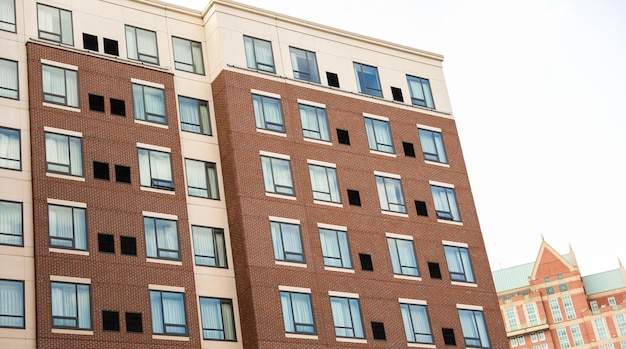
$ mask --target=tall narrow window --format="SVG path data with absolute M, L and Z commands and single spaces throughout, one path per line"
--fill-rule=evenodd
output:
M 401 313 L 405 331 L 406 338 L 409 343 L 416 343 L 433 344 L 433 338 L 428 315 L 426 305 L 410 304 L 400 304 Z
M 21 161 L 20 138 L 20 131 L 18 130 L 0 127 L 0 168 L 19 170 L 21 169 Z
M 41 4 L 37 4 L 38 16 L 38 34 L 40 39 L 47 40 L 73 46 L 72 13 L 69 11 Z
M 247 64 L 248 68 L 260 70 L 268 72 L 275 73 L 275 67 L 274 62 L 271 42 L 264 40 L 247 36 L 244 36 L 244 44 Z
M 413 241 L 409 240 L 388 237 L 387 242 L 389 250 L 393 272 L 398 275 L 419 276 Z
M 25 307 L 24 298 L 24 281 L 0 280 L 0 328 L 25 328 L 24 311 Z
M 68 69 L 61 68 L 44 64 L 42 67 L 42 77 L 43 99 L 46 102 L 77 108 L 79 107 L 79 95 L 77 71 Z
M 165 107 L 165 98 L 163 89 L 136 84 L 132 84 L 134 112 L 135 119 L 163 124 L 167 123 Z
M 140 182 L 142 187 L 151 187 L 160 189 L 173 190 L 174 186 L 172 176 L 171 161 L 171 157 L 169 153 L 153 150 L 139 148 L 138 150 L 140 173 Z
M 285 333 L 308 334 L 315 334 L 316 332 L 310 294 L 306 293 L 302 293 L 281 291 L 280 296 Z
M 456 221 L 460 222 L 461 219 L 456 199 L 454 188 L 443 187 L 432 185 L 431 184 L 431 188 L 436 212 L 438 219 Z
M 182 293 L 151 290 L 150 295 L 151 308 L 152 330 L 154 334 L 187 336 L 187 329 L 185 309 L 184 298 L 184 294 Z
M 274 250 L 275 260 L 299 263 L 305 263 L 304 253 L 299 225 L 281 222 L 270 222 L 271 231 Z
M 352 264 L 348 241 L 347 232 L 339 230 L 321 228 L 319 229 L 320 237 L 320 241 L 322 249 L 323 258 L 325 266 L 341 268 L 352 269 Z
M 203 339 L 210 340 L 236 341 L 235 327 L 232 300 L 215 298 L 200 297 L 200 307 Z
M 48 204 L 49 222 L 49 230 L 50 246 L 53 247 L 80 250 L 87 250 L 87 236 L 86 211 L 84 208 L 63 206 Z
M 227 258 L 226 253 L 224 232 L 223 229 L 196 226 L 192 226 L 193 243 L 194 247 L 195 264 L 201 266 L 215 267 L 222 268 L 227 268 Z
M 208 106 L 208 102 L 201 100 L 180 96 L 178 97 L 179 105 L 179 110 L 181 122 L 181 129 L 184 131 L 208 135 L 212 135 L 212 131 Z
M 622 313 L 623 314 L 617 314 L 615 317 L 615 321 L 618 332 L 620 336 L 626 336 L 626 315 Z
M 567 349 L 571 347 L 569 339 L 567 333 L 566 328 L 562 327 L 564 328 L 557 328 L 556 330 L 559 342 L 561 349 Z
M 558 299 L 554 298 L 553 298 L 549 300 L 549 304 L 551 312 L 553 319 L 554 322 L 562 322 L 563 320 L 562 314 L 559 303 L 558 304 Z
M 51 282 L 52 328 L 59 328 L 85 330 L 89 330 L 92 328 L 91 323 L 91 312 L 90 289 L 90 285 L 59 282 Z
M 202 47 L 201 43 L 185 39 L 174 37 L 172 37 L 173 43 L 174 62 L 176 70 L 180 70 L 198 74 L 204 74 L 204 68 L 202 51 Z
M 309 164 L 309 170 L 314 200 L 336 203 L 341 203 L 341 200 L 336 170 L 335 168 Z
M 604 318 L 598 318 L 593 320 L 593 324 L 596 332 L 598 341 L 606 340 L 610 338 Z
M 474 310 L 458 309 L 458 311 L 465 343 L 467 347 L 490 348 L 490 344 L 483 311 Z
M 281 106 L 281 102 L 280 99 L 260 95 L 252 94 L 256 128 L 283 133 L 284 133 L 285 129 Z
M 0 58 L 0 97 L 3 97 L 13 99 L 19 99 L 18 76 L 18 62 Z M 1 9 L 2 10 L 0 7 L 0 18 L 2 15 Z
M 506 330 L 514 330 L 518 329 L 519 324 L 518 323 L 516 311 L 516 307 L 509 307 L 505 309 L 505 313 L 507 321 L 508 329 Z
M 378 74 L 378 71 L 376 67 L 354 62 L 354 66 L 359 92 L 362 93 L 378 97 L 383 97 L 382 92 L 381 86 Z
M 271 193 L 287 195 L 295 195 L 291 172 L 290 161 L 286 159 L 275 158 L 266 156 L 261 156 L 262 169 L 263 173 L 265 189 L 266 193 Z
M 527 323 L 531 326 L 533 326 L 538 325 L 539 321 L 538 320 L 537 311 L 535 303 L 526 303 L 525 306 Z
M 299 108 L 304 138 L 313 139 L 324 141 L 330 141 L 330 136 L 328 122 L 326 112 L 324 108 L 311 106 L 302 104 L 299 104 Z
M 144 217 L 144 226 L 146 246 L 146 253 L 147 257 L 152 258 L 176 260 L 180 260 L 179 243 L 178 238 L 177 221 L 150 217 Z
M 577 324 L 570 326 L 570 333 L 571 331 L 574 346 L 579 346 L 584 344 L 584 342 L 582 334 L 580 328 L 578 324 Z
M 16 19 L 15 4 L 15 0 L 0 0 L 0 30 L 12 32 L 16 32 Z
M 573 302 L 570 295 L 563 295 L 562 300 L 563 304 L 566 315 L 567 320 L 570 320 L 576 318 L 576 314 Z
M 23 212 L 22 203 L 6 201 L 0 201 L 0 245 L 6 245 L 23 246 Z
M 418 129 L 421 144 L 424 157 L 425 160 L 437 162 L 442 163 L 448 163 L 444 145 L 441 133 L 436 131 L 429 130 L 423 129 Z
M 293 47 L 290 47 L 290 53 L 292 66 L 295 79 L 303 80 L 318 83 L 320 83 L 320 80 L 317 66 L 316 55 L 314 52 L 308 51 Z
M 81 138 L 47 132 L 45 133 L 46 155 L 46 159 L 47 171 L 81 177 L 83 176 L 82 145 Z
M 365 118 L 366 132 L 370 149 L 371 150 L 383 152 L 388 153 L 395 153 L 388 120 L 387 121 L 369 118 Z
M 464 247 L 452 246 L 444 246 L 444 250 L 449 271 L 451 280 L 455 281 L 473 283 L 475 282 L 472 265 L 471 263 L 468 249 Z
M 412 103 L 414 105 L 422 106 L 434 109 L 434 105 L 430 85 L 428 79 L 421 78 L 413 76 L 407 75 L 407 80 L 410 91 Z
M 365 338 L 363 327 L 359 302 L 358 298 L 348 298 L 331 296 L 330 301 L 336 336 L 346 338 Z
M 127 54 L 129 59 L 155 64 L 159 65 L 158 49 L 157 47 L 156 32 L 127 25 L 125 26 L 127 49 Z
M 195 160 L 185 159 L 187 179 L 188 193 L 190 196 L 194 196 L 212 199 L 219 200 L 218 182 L 216 164 L 208 162 L 199 161 Z
M 406 207 L 402 191 L 402 188 L 400 179 L 380 176 L 375 176 L 381 210 L 400 213 L 406 213 Z

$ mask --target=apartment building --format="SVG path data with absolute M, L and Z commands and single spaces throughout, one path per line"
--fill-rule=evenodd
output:
M 227 0 L 213 0 L 202 12 L 151 0 L 0 0 L 0 171 L 0 348 L 351 348 L 444 347 L 503 348 L 507 343 L 443 73 L 441 55 L 343 31 Z
M 542 241 L 537 258 L 532 262 L 492 272 L 508 337 L 510 348 L 555 349 L 580 348 L 607 349 L 626 349 L 626 272 L 621 264 L 615 269 L 582 277 L 572 247 L 567 254 L 560 254 L 546 242 Z

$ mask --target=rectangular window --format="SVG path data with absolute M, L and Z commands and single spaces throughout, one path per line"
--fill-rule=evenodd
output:
M 401 183 L 400 179 L 380 176 L 375 176 L 375 177 L 381 210 L 386 211 L 402 213 L 406 213 L 406 207 L 403 195 Z
M 536 332 L 532 332 L 531 334 L 530 332 L 530 338 L 532 343 L 534 343 L 538 341 L 537 334 Z
M 143 149 L 139 148 L 138 151 L 140 174 L 140 182 L 141 186 L 169 190 L 174 190 L 174 186 L 172 178 L 172 172 L 170 155 L 169 153 L 153 150 Z
M 369 118 L 364 118 L 365 122 L 366 132 L 368 140 L 370 150 L 378 151 L 388 153 L 394 154 L 395 152 L 391 135 L 389 123 L 388 121 L 381 120 Z
M 193 241 L 195 261 L 195 264 L 199 266 L 203 266 L 223 268 L 227 268 L 227 261 L 224 232 L 223 229 L 196 226 L 192 226 Z
M 597 335 L 597 339 L 600 341 L 609 339 L 609 336 L 605 321 L 602 317 L 598 319 L 594 319 L 593 322 L 594 327 Z
M 378 97 L 383 97 L 382 91 L 378 74 L 378 71 L 376 67 L 354 62 L 354 66 L 358 87 L 360 93 L 362 93 Z
M 77 108 L 79 107 L 79 93 L 77 71 L 43 64 L 42 67 L 42 78 L 43 100 L 46 102 Z
M 620 336 L 626 336 L 626 315 L 622 314 L 619 314 L 615 316 L 615 321 L 618 332 Z
M 428 79 L 421 78 L 413 76 L 407 75 L 407 80 L 411 96 L 412 105 L 416 105 L 435 109 L 434 106 L 430 85 Z
M 578 324 L 570 326 L 570 331 L 572 335 L 574 346 L 579 346 L 584 344 L 584 342 L 581 331 Z
M 511 337 L 509 338 L 510 340 L 510 344 L 513 348 L 514 347 L 518 346 L 517 337 Z
M 257 129 L 261 129 L 283 133 L 285 133 L 285 128 L 284 124 L 280 99 L 254 94 L 252 96 L 256 127 Z
M 436 131 L 422 129 L 418 129 L 419 136 L 422 149 L 425 160 L 437 162 L 446 164 L 448 163 L 447 159 L 444 145 L 441 133 Z
M 275 68 L 272 49 L 272 45 L 270 41 L 260 39 L 247 36 L 244 36 L 244 43 L 246 59 L 248 68 L 274 73 L 275 73 Z
M 566 330 L 566 328 L 557 328 L 556 330 L 559 342 L 561 349 L 566 349 L 570 348 L 570 344 L 568 336 Z
M 178 97 L 179 107 L 179 111 L 181 123 L 181 129 L 184 131 L 202 134 L 212 136 L 212 131 L 208 106 L 208 102 L 201 100 L 180 96 Z
M 178 236 L 177 223 L 175 220 L 170 220 L 151 217 L 144 217 L 144 226 L 146 245 L 146 253 L 148 258 L 154 258 L 176 260 L 180 260 L 180 256 Z
M 564 308 L 566 315 L 567 320 L 570 320 L 576 318 L 576 315 L 574 306 L 570 295 L 564 295 L 562 298 L 562 303 L 563 301 Z
M 339 230 L 320 228 L 319 231 L 323 257 L 325 266 L 341 268 L 352 269 L 352 264 L 348 241 L 347 232 Z
M 275 260 L 299 263 L 305 263 L 305 260 L 299 225 L 272 221 L 270 224 L 274 250 Z
M 450 188 L 431 185 L 431 189 L 433 197 L 435 208 L 436 213 L 438 219 L 448 220 L 460 222 L 461 220 L 460 213 L 458 207 L 454 188 Z
M 219 200 L 218 180 L 216 164 L 214 163 L 185 159 L 185 163 L 187 179 L 188 195 L 212 199 Z
M 615 297 L 608 297 L 607 302 L 608 300 L 608 304 L 612 306 L 616 306 L 617 305 Z
M 0 97 L 3 97 L 13 99 L 19 99 L 18 76 L 18 62 L 5 59 L 0 59 Z M 2 15 L 1 7 L 0 10 L 0 19 Z M 2 23 L 0 22 L 0 28 Z
M 525 304 L 526 315 L 527 321 L 529 325 L 533 326 L 539 323 L 538 319 L 536 306 L 535 303 L 529 303 Z
M 81 138 L 65 135 L 46 132 L 45 134 L 46 156 L 46 162 L 47 172 L 57 173 L 80 177 L 84 176 L 83 175 L 82 146 Z
M 304 138 L 313 139 L 330 142 L 330 136 L 328 122 L 326 112 L 324 108 L 311 106 L 302 104 L 299 104 L 299 108 Z
M 20 131 L 18 130 L 0 127 L 0 168 L 3 168 L 17 170 L 21 170 L 21 160 L 20 137 Z
M 152 328 L 153 334 L 173 335 L 186 336 L 187 334 L 186 316 L 185 312 L 184 295 L 183 293 L 161 291 L 155 290 L 150 290 L 151 313 L 152 321 Z
M 265 190 L 268 193 L 272 193 L 286 195 L 295 195 L 290 164 L 290 160 L 270 157 L 265 156 L 261 156 L 262 169 L 263 173 Z
M 135 119 L 138 120 L 147 121 L 162 124 L 167 124 L 165 105 L 165 98 L 163 89 L 137 84 L 132 84 L 134 111 Z
M 433 337 L 426 305 L 410 304 L 400 304 L 401 313 L 404 325 L 405 332 L 408 343 L 418 343 L 433 344 Z
M 466 347 L 490 348 L 490 344 L 487 330 L 483 312 L 478 310 L 458 309 L 459 316 L 465 341 Z
M 69 11 L 41 4 L 37 4 L 38 16 L 38 35 L 40 39 L 47 40 L 73 46 L 72 13 Z
M 308 334 L 315 334 L 316 331 L 310 294 L 306 293 L 301 293 L 281 291 L 280 296 L 284 324 L 286 333 Z
M 475 283 L 475 279 L 473 274 L 473 270 L 468 249 L 464 247 L 452 246 L 444 246 L 444 250 L 451 280 L 462 282 Z
M 331 296 L 330 300 L 336 336 L 346 338 L 365 338 L 360 309 L 359 300 L 355 298 L 348 298 Z
M 518 325 L 517 315 L 516 312 L 516 308 L 514 307 L 510 307 L 505 309 L 505 311 L 507 322 L 509 329 L 507 330 L 517 329 Z
M 341 198 L 338 183 L 336 169 L 334 168 L 309 164 L 309 170 L 314 200 L 336 203 L 341 203 Z
M 538 331 L 537 334 L 540 341 L 544 340 L 546 339 L 544 331 Z
M 0 328 L 25 328 L 24 311 L 25 313 L 24 290 L 24 281 L 0 280 Z
M 204 66 L 203 61 L 202 46 L 200 42 L 193 41 L 176 37 L 172 37 L 175 69 L 204 75 Z
M 200 297 L 200 306 L 203 340 L 210 340 L 236 341 L 234 316 L 232 300 L 215 298 Z
M 128 59 L 159 65 L 159 61 L 157 43 L 156 32 L 127 25 L 125 27 Z
M 293 47 L 290 47 L 290 53 L 292 66 L 295 80 L 296 79 L 313 82 L 320 83 L 320 81 L 317 64 L 316 58 L 316 54 L 313 52 Z
M 85 208 L 62 206 L 48 204 L 49 222 L 49 229 L 50 247 L 79 250 L 87 250 L 87 236 L 86 213 Z
M 519 345 L 524 345 L 525 343 L 525 339 L 523 335 L 521 335 L 517 337 Z
M 549 300 L 549 303 L 551 312 L 553 319 L 554 322 L 559 322 L 563 321 L 563 319 L 559 303 L 558 304 L 558 299 L 554 298 Z
M 0 30 L 12 32 L 16 32 L 16 17 L 15 4 L 15 0 L 0 0 Z
M 5 201 L 0 201 L 0 245 L 6 245 L 23 246 L 23 214 L 22 203 Z
M 87 330 L 91 330 L 91 313 L 90 290 L 90 285 L 58 282 L 51 282 L 52 328 L 58 328 Z
M 590 306 L 593 312 L 594 311 L 598 311 L 599 309 L 597 301 L 593 300 L 595 301 L 590 301 Z
M 400 275 L 419 276 L 419 272 L 417 264 L 413 241 L 395 238 L 387 237 L 387 242 L 391 259 L 392 268 L 394 274 Z

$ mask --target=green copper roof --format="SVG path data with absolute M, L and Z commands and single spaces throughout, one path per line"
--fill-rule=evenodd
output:
M 533 262 L 528 263 L 492 272 L 494 282 L 497 293 L 498 292 L 524 287 L 529 285 L 528 280 L 532 272 L 535 263 Z
M 620 269 L 611 270 L 603 272 L 582 277 L 582 280 L 587 294 L 589 295 L 620 288 L 626 287 L 626 283 L 622 277 Z

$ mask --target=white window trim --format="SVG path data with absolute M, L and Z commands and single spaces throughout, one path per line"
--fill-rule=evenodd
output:
M 287 160 L 290 160 L 290 156 L 288 155 L 270 152 L 261 150 L 259 153 L 262 156 L 264 156 L 276 158 Z
M 306 339 L 311 339 L 316 340 L 318 339 L 318 335 L 297 334 L 293 333 L 285 333 L 285 337 L 287 338 Z
M 385 177 L 390 178 L 397 179 L 401 179 L 401 176 L 397 174 L 395 174 L 384 172 L 378 171 L 374 171 L 374 175 L 377 176 Z
M 73 250 L 69 249 L 49 248 L 49 252 L 58 253 L 71 254 L 76 255 L 80 255 L 89 256 L 89 251 Z
M 183 341 L 190 341 L 190 339 L 187 335 L 187 337 L 183 336 L 179 336 L 159 335 L 154 335 L 153 333 L 152 338 L 152 339 L 163 340 Z
M 41 59 L 40 61 L 41 63 L 46 65 L 53 66 L 60 68 L 72 70 L 77 71 L 79 70 L 78 66 L 68 64 L 54 61 L 49 60 L 45 59 Z
M 275 260 L 275 263 L 276 265 L 289 266 L 304 268 L 307 268 L 307 264 L 305 263 L 298 263 L 285 261 Z
M 435 127 L 421 124 L 417 124 L 417 128 L 441 133 L 442 131 L 442 129 Z
M 145 191 L 153 192 L 171 195 L 175 195 L 175 191 L 171 190 L 160 189 L 156 188 L 148 187 L 140 187 L 140 190 Z
M 269 216 L 269 220 L 275 222 L 285 223 L 294 224 L 300 224 L 300 220 L 296 219 L 286 218 L 273 216 Z
M 477 287 L 477 284 L 474 282 L 467 282 L 451 281 L 451 284 L 454 285 L 458 286 L 473 287 Z
M 136 84 L 138 84 L 146 86 L 151 87 L 162 89 L 164 90 L 165 89 L 165 85 L 148 81 L 138 79 L 134 78 L 131 78 L 131 83 Z
M 171 220 L 178 220 L 178 216 L 176 215 L 161 213 L 146 211 L 142 211 L 142 217 L 159 218 Z
M 463 226 L 463 222 L 452 221 L 448 220 L 437 219 L 437 222 L 440 223 L 450 224 L 452 225 Z
M 385 235 L 386 237 L 390 238 L 406 240 L 410 240 L 412 241 L 414 240 L 414 236 L 399 234 L 386 232 Z
M 381 210 L 381 214 L 389 215 L 393 216 L 402 217 L 409 217 L 408 214 L 409 213 L 402 213 L 398 212 L 386 211 Z
M 332 163 L 325 162 L 316 160 L 307 159 L 307 164 L 325 167 L 335 168 L 336 170 L 336 164 Z
M 251 93 L 254 94 L 263 96 L 277 99 L 281 99 L 281 95 L 274 93 L 263 91 L 254 89 L 250 89 Z
M 367 342 L 367 340 L 366 339 L 350 338 L 340 337 L 336 337 L 336 341 L 338 342 L 342 342 L 357 343 L 366 344 Z
M 325 201 L 315 200 L 314 198 L 314 203 L 317 204 L 331 206 L 341 208 L 345 207 L 343 205 L 343 204 L 331 202 Z
M 148 287 L 149 290 L 154 290 L 170 292 L 184 293 L 185 291 L 185 287 L 176 286 L 172 286 L 153 284 L 149 284 Z
M 163 259 L 150 258 L 146 258 L 146 262 L 153 263 L 165 264 L 172 265 L 182 266 L 182 261 L 167 260 Z
M 483 307 L 478 305 L 473 305 L 463 304 L 457 303 L 456 306 L 457 309 L 470 310 L 474 310 L 483 311 Z
M 466 243 L 450 241 L 446 240 L 442 240 L 442 245 L 447 246 L 453 246 L 458 247 L 469 248 L 469 245 Z
M 399 274 L 394 274 L 394 278 L 399 279 L 403 279 L 417 281 L 422 281 L 422 278 L 419 276 L 415 276 Z
M 85 178 L 83 177 L 79 177 L 75 176 L 67 175 L 56 173 L 52 173 L 46 172 L 46 176 L 49 177 L 59 178 L 63 179 L 72 180 L 76 181 L 85 182 Z
M 435 186 L 443 187 L 447 188 L 451 188 L 453 189 L 455 188 L 454 184 L 452 184 L 441 182 L 430 180 L 429 179 L 429 184 Z
M 293 201 L 297 201 L 297 197 L 285 194 L 270 193 L 266 192 L 265 195 L 269 197 L 273 197 L 277 198 L 293 200 Z
M 304 138 L 302 139 L 306 142 L 309 142 L 326 145 L 332 146 L 333 145 L 331 141 L 327 141 L 315 139 L 308 138 Z
M 139 148 L 158 151 L 164 152 L 171 153 L 171 148 L 160 146 L 159 146 L 148 144 L 137 142 L 136 145 Z
M 81 112 L 81 109 L 77 107 L 74 107 L 57 104 L 52 103 L 48 102 L 42 102 L 42 105 L 48 107 L 60 109 L 68 111 L 77 112 Z
M 310 101 L 301 99 L 297 99 L 297 103 L 300 104 L 301 104 L 314 107 L 326 109 L 326 105 L 321 103 L 315 102 Z
M 376 114 L 363 113 L 362 115 L 367 118 L 379 120 L 389 122 L 389 118 L 384 116 L 374 115 Z
M 62 129 L 52 127 L 44 126 L 44 131 L 46 132 L 50 132 L 64 135 L 69 136 L 82 138 L 83 136 L 82 132 L 73 131 Z M 71 108 L 74 110 L 77 108 Z
M 50 275 L 50 281 L 53 282 L 63 282 L 81 284 L 86 284 L 90 285 L 91 283 L 91 279 L 89 278 L 84 278 L 74 277 L 64 276 Z
M 450 165 L 446 163 L 434 162 L 435 161 L 425 160 L 425 163 L 429 164 L 443 167 L 450 168 Z
M 404 298 L 398 298 L 398 302 L 401 303 L 408 304 L 423 305 L 427 305 L 427 301 L 425 300 L 420 300 Z
M 373 154 L 390 157 L 395 158 L 397 158 L 397 155 L 395 153 L 391 153 L 383 152 L 375 150 L 370 149 L 370 153 Z
M 428 349 L 436 349 L 436 346 L 431 344 L 415 343 L 407 343 L 407 346 L 410 347 L 414 347 Z
M 87 208 L 87 204 L 85 203 L 71 201 L 63 200 L 48 198 L 47 201 L 48 204 L 58 205 L 75 207 L 78 208 Z
M 337 291 L 333 291 L 329 290 L 328 292 L 329 296 L 346 298 L 359 299 L 359 294 L 355 293 L 343 292 Z
M 263 133 L 278 136 L 287 138 L 285 137 L 287 137 L 286 133 L 282 133 L 280 132 L 274 131 L 258 128 L 256 128 L 256 131 L 260 133 Z
M 304 293 L 311 294 L 311 290 L 310 288 L 306 288 L 290 286 L 279 285 L 279 291 L 291 292 L 300 293 Z
M 341 272 L 348 273 L 355 273 L 355 271 L 354 269 L 340 268 L 336 267 L 332 267 L 324 266 L 324 270 L 331 271 Z
M 51 333 L 63 334 L 82 335 L 94 335 L 94 331 L 77 330 L 71 329 L 66 329 L 52 328 Z
M 134 119 L 134 123 L 139 124 L 156 127 L 164 129 L 169 129 L 169 126 L 166 124 L 159 124 L 154 122 L 150 122 L 142 120 Z
M 342 226 L 329 224 L 321 223 L 317 223 L 317 227 L 320 228 L 324 229 L 337 230 L 347 232 L 347 230 L 348 230 L 346 226 Z

